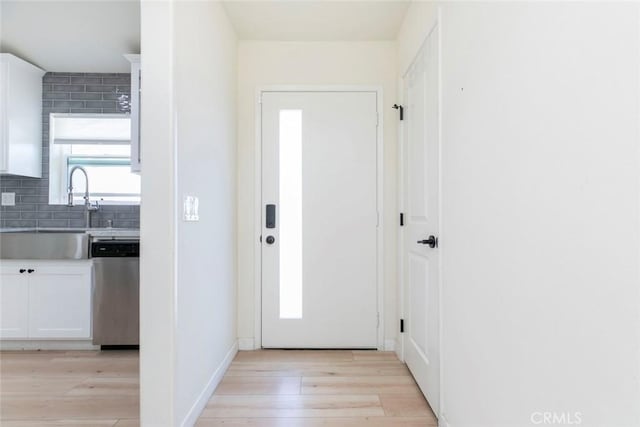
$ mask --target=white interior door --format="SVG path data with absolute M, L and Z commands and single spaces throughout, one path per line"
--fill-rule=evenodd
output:
M 377 92 L 263 92 L 262 101 L 262 345 L 266 348 L 376 348 L 378 344 L 377 271 Z
M 403 262 L 405 332 L 404 337 L 404 353 L 405 361 L 436 414 L 439 407 L 439 358 L 440 353 L 439 318 L 439 251 L 436 242 L 440 227 L 439 208 L 439 151 L 440 147 L 439 128 L 439 76 L 438 33 L 436 28 L 430 34 L 405 78 L 405 108 L 404 134 L 405 148 L 404 152 L 405 226 L 404 231 Z

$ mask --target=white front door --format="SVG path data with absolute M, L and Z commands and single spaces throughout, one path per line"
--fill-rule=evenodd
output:
M 266 348 L 374 348 L 378 347 L 377 265 L 377 92 L 264 92 L 261 97 L 262 125 L 262 346 Z
M 439 205 L 439 190 L 440 186 L 439 161 L 440 144 L 439 131 L 439 92 L 438 33 L 436 27 L 430 34 L 405 78 L 404 145 L 404 166 L 403 171 L 405 222 L 403 237 L 404 323 L 404 359 L 435 413 L 439 411 L 439 366 L 440 362 L 439 307 L 439 252 L 436 240 L 440 230 Z

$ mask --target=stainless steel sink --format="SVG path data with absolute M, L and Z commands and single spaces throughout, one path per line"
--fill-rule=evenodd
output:
M 10 232 L 0 233 L 0 259 L 87 259 L 89 248 L 89 236 L 84 230 L 78 229 L 51 229 L 49 230 L 40 230 L 37 232 Z

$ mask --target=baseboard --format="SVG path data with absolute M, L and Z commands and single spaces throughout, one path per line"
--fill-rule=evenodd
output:
M 396 342 L 395 339 L 388 339 L 384 341 L 384 350 L 387 351 L 395 351 L 395 346 Z
M 64 350 L 68 351 L 73 350 L 99 350 L 100 346 L 93 345 L 91 340 L 0 340 L 0 350 L 5 351 L 12 351 L 27 350 L 31 351 L 36 350 Z
M 217 386 L 220 382 L 238 351 L 238 341 L 236 341 L 230 349 L 224 359 L 209 380 L 207 384 L 200 394 L 183 420 L 179 425 L 183 427 L 195 425 L 197 421 Z
M 238 338 L 238 349 L 241 350 L 245 351 L 250 350 L 255 350 L 254 338 Z
M 402 352 L 402 338 L 400 337 L 398 337 L 395 342 L 395 352 L 399 360 L 403 361 L 404 363 L 404 356 Z

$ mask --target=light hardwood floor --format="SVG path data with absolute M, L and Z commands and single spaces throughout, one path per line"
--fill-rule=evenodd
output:
M 349 427 L 363 426 L 384 427 L 414 427 L 437 426 L 437 421 L 406 367 L 391 352 L 359 351 L 264 350 L 249 352 L 239 352 L 199 419 L 197 427 L 229 426 L 292 427 L 320 426 Z
M 118 351 L 98 352 L 90 351 L 42 352 L 0 352 L 0 427 L 35 427 L 62 426 L 77 427 L 130 427 L 139 425 L 139 368 L 137 351 Z
M 227 426 L 289 427 L 344 426 L 401 427 L 436 426 L 437 422 L 405 366 L 391 353 L 367 351 L 299 351 L 266 350 L 251 352 L 239 352 L 196 424 L 201 427 Z M 138 427 L 139 398 L 138 369 L 138 355 L 136 351 L 86 352 L 0 352 L 0 423 L 1 427 L 70 426 L 105 427 Z

